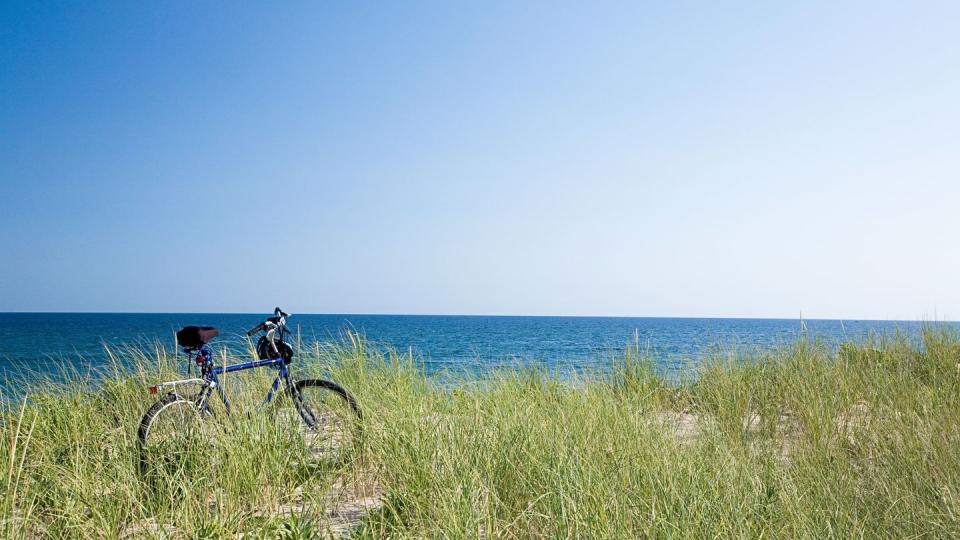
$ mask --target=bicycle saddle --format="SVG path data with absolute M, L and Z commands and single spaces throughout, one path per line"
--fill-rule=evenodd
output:
M 196 348 L 200 347 L 219 335 L 219 329 L 209 326 L 186 326 L 176 333 L 177 342 L 181 347 L 188 348 Z

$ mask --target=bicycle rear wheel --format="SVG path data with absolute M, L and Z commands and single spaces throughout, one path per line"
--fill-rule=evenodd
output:
M 164 469 L 174 471 L 183 471 L 204 441 L 202 415 L 194 398 L 171 393 L 165 396 L 151 406 L 142 419 L 138 430 L 139 460 L 140 473 L 144 475 L 152 469 Z
M 337 384 L 329 381 L 316 379 L 304 379 L 296 382 L 290 390 L 292 401 L 300 420 L 296 426 L 303 442 L 308 458 L 314 461 L 325 462 L 335 462 L 341 460 L 358 439 L 360 430 L 361 411 L 354 398 Z

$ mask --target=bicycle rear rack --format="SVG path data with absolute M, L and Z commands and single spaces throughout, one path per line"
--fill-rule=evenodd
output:
M 155 385 L 148 387 L 149 394 L 157 394 L 160 389 L 186 384 L 199 384 L 204 387 L 208 385 L 212 388 L 216 386 L 216 382 L 210 381 L 200 378 L 191 378 L 193 379 L 188 379 L 159 383 Z

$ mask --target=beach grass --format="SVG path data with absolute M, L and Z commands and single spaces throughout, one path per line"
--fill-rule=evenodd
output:
M 561 379 L 537 369 L 502 371 L 481 380 L 443 381 L 423 375 L 414 356 L 374 347 L 352 333 L 340 342 L 303 345 L 301 353 L 307 374 L 332 378 L 355 395 L 365 414 L 357 440 L 336 463 L 312 464 L 277 427 L 277 412 L 287 404 L 258 409 L 256 402 L 269 385 L 271 372 L 231 375 L 224 384 L 238 403 L 233 415 L 218 414 L 206 443 L 162 477 L 143 478 L 137 470 L 136 430 L 144 410 L 157 398 L 146 393 L 147 385 L 179 376 L 184 366 L 162 348 L 113 351 L 116 361 L 108 372 L 43 383 L 32 377 L 23 400 L 11 400 L 0 416 L 0 538 L 279 538 L 305 538 L 347 534 L 361 538 L 389 538 L 882 537 L 959 537 L 960 526 L 960 339 L 949 331 L 931 326 L 918 339 L 896 336 L 848 344 L 836 350 L 811 339 L 755 354 L 720 353 L 702 359 L 703 368 L 679 383 L 662 379 L 640 349 L 628 346 L 602 370 Z

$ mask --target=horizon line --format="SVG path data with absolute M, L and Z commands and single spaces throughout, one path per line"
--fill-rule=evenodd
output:
M 308 316 L 366 316 L 389 317 L 491 317 L 514 318 L 586 318 L 653 319 L 748 320 L 823 321 L 854 321 L 944 323 L 956 323 L 960 321 L 943 319 L 908 318 L 904 319 L 886 318 L 830 317 L 818 317 L 724 316 L 668 315 L 567 315 L 545 314 L 493 314 L 475 313 L 471 314 L 457 313 L 372 313 L 352 312 L 336 313 L 302 312 L 292 314 L 293 318 L 299 315 Z M 0 315 L 27 315 L 31 314 L 42 315 L 157 315 L 261 315 L 267 312 L 224 311 L 220 312 L 212 311 L 39 311 L 19 310 L 17 311 L 0 311 Z

